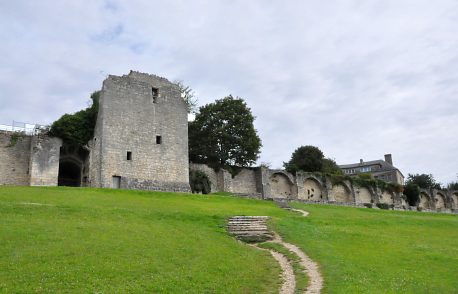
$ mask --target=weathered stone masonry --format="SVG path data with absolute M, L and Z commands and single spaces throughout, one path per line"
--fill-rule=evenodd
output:
M 59 153 L 62 142 L 60 139 L 39 135 L 32 136 L 21 133 L 5 132 L 0 132 L 0 161 L 1 165 L 0 172 L 0 184 L 9 185 L 30 185 L 34 186 L 38 185 L 53 186 L 57 185 L 59 161 Z
M 131 189 L 181 191 L 189 191 L 188 155 L 187 108 L 177 86 L 165 79 L 152 75 L 135 72 L 131 72 L 123 77 L 110 76 L 104 81 L 100 98 L 97 122 L 94 137 L 91 143 L 90 162 L 90 186 L 99 187 L 117 187 Z
M 27 135 L 22 133 L 6 132 L 0 131 L 0 184 L 13 185 L 29 185 L 48 186 L 65 185 L 173 191 L 189 191 L 189 168 L 201 170 L 207 174 L 211 182 L 211 191 L 224 191 L 260 199 L 291 199 L 314 203 L 334 203 L 344 205 L 363 205 L 385 203 L 396 209 L 405 209 L 409 208 L 402 194 L 368 187 L 359 187 L 348 181 L 333 182 L 331 178 L 318 176 L 310 173 L 299 173 L 295 176 L 282 170 L 271 170 L 263 167 L 257 168 L 244 168 L 234 177 L 228 172 L 222 169 L 217 172 L 205 165 L 188 163 L 188 136 L 187 107 L 177 86 L 166 79 L 157 76 L 131 71 L 128 75 L 120 76 L 111 75 L 104 81 L 100 97 L 99 110 L 94 136 L 87 146 L 77 147 L 62 144 L 62 140 L 44 135 Z M 418 206 L 410 208 L 427 211 L 458 212 L 458 191 L 421 190 Z M 392 164 L 391 156 L 388 161 Z
M 242 196 L 260 199 L 285 200 L 294 200 L 311 203 L 335 204 L 353 206 L 374 206 L 380 203 L 386 204 L 395 209 L 410 209 L 427 211 L 453 212 L 458 213 L 458 191 L 422 190 L 418 207 L 409 207 L 403 194 L 377 188 L 359 186 L 347 180 L 335 182 L 331 178 L 303 172 L 299 172 L 295 176 L 283 170 L 273 170 L 262 167 L 256 168 L 243 169 L 233 178 L 229 172 L 222 169 L 217 172 L 203 164 L 191 164 L 190 169 L 195 170 L 201 170 L 207 174 L 211 182 L 212 191 L 226 191 Z
M 158 76 L 131 71 L 127 76 L 110 76 L 104 81 L 100 96 L 98 116 L 93 139 L 85 146 L 62 145 L 62 140 L 44 135 L 27 135 L 15 132 L 0 132 L 0 184 L 13 185 L 35 185 L 50 186 L 61 185 L 172 191 L 190 192 L 189 181 L 187 106 L 182 98 L 178 86 Z

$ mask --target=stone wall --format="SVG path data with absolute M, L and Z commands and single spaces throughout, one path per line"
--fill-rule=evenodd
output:
M 256 194 L 257 192 L 256 179 L 256 174 L 255 170 L 251 169 L 242 169 L 239 173 L 232 178 L 231 183 L 230 192 L 245 194 Z
M 45 186 L 56 186 L 58 176 L 60 147 L 62 143 L 61 139 L 49 137 L 44 135 L 26 135 L 16 132 L 0 132 L 0 185 L 22 185 Z
M 32 143 L 30 153 L 30 185 L 35 186 L 57 186 L 58 182 L 60 148 L 62 145 L 62 140 L 58 138 L 54 138 L 45 136 L 32 136 Z
M 262 198 L 261 194 L 262 184 L 260 181 L 260 176 L 259 168 L 242 168 L 234 177 L 228 171 L 221 169 L 216 172 L 214 169 L 204 164 L 189 163 L 190 170 L 198 170 L 205 173 L 211 182 L 211 192 L 229 192 L 257 198 Z
M 256 168 L 242 169 L 234 178 L 225 169 L 216 172 L 208 166 L 201 164 L 190 164 L 191 169 L 197 169 L 206 173 L 212 182 L 212 192 L 224 191 L 260 199 L 285 200 L 295 200 L 310 203 L 323 203 L 365 207 L 363 206 L 374 207 L 385 204 L 392 209 L 400 210 L 405 209 L 411 209 L 406 201 L 406 197 L 401 193 L 369 187 L 362 187 L 349 180 L 336 180 L 319 174 L 299 172 L 295 176 L 283 170 L 273 170 L 262 167 Z M 421 190 L 421 199 L 418 204 L 418 210 L 427 211 L 454 212 L 458 213 L 458 191 Z
M 123 77 L 110 76 L 104 81 L 100 99 L 99 110 L 94 138 L 91 143 L 91 153 L 90 158 L 91 168 L 89 181 L 92 187 L 113 187 L 116 178 L 120 178 L 120 188 L 183 191 L 189 191 L 188 156 L 187 107 L 176 85 L 163 78 L 152 75 L 135 72 L 131 72 Z
M 189 165 L 190 170 L 197 170 L 201 171 L 205 173 L 209 179 L 211 183 L 211 191 L 214 192 L 219 191 L 218 186 L 218 173 L 213 169 L 204 164 L 202 164 L 190 163 L 190 167 Z
M 29 167 L 30 161 L 30 154 L 32 137 L 21 133 L 17 133 L 2 131 L 0 131 L 0 184 L 5 185 L 29 185 L 30 179 Z

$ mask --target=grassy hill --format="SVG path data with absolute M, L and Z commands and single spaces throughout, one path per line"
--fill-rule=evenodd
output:
M 234 240 L 225 231 L 226 218 L 233 215 L 268 215 L 273 217 L 272 225 L 288 242 L 296 244 L 320 264 L 325 280 L 325 293 L 458 293 L 458 216 L 410 212 L 398 212 L 340 207 L 294 204 L 311 212 L 308 218 L 277 208 L 272 202 L 242 199 L 221 195 L 202 196 L 185 194 L 96 189 L 13 187 L 0 187 L 0 293 L 33 292 L 65 292 L 120 293 L 133 292 L 168 293 L 277 293 L 279 268 L 268 253 L 259 251 Z

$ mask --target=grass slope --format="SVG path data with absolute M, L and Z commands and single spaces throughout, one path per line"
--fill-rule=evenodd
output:
M 232 198 L 227 196 L 195 196 L 183 194 L 94 189 L 15 187 L 0 187 L 0 292 L 8 293 L 27 292 L 72 292 L 115 293 L 138 292 L 161 293 L 274 293 L 278 291 L 279 267 L 267 252 L 263 252 L 237 242 L 225 233 L 226 218 L 233 215 L 269 215 L 273 217 L 272 224 L 287 242 L 296 244 L 320 264 L 325 278 L 325 293 L 458 293 L 458 216 L 448 215 L 294 204 L 311 212 L 308 218 L 277 208 L 272 202 Z
M 0 187 L 0 290 L 5 293 L 26 292 L 45 292 L 114 293 L 140 292 L 157 293 L 252 293 L 277 292 L 279 268 L 268 253 L 259 251 L 234 241 L 225 231 L 226 217 L 235 214 L 278 214 L 278 210 L 271 204 L 257 201 L 243 201 L 230 197 L 207 197 L 168 193 L 149 193 L 132 191 L 55 188 Z M 28 203 L 42 203 L 48 205 L 37 205 Z
M 280 220 L 278 228 L 289 242 L 299 245 L 303 251 L 320 264 L 324 276 L 326 293 L 458 293 L 458 216 L 441 214 L 381 210 L 332 206 L 306 205 L 295 203 L 294 207 L 307 210 L 311 213 L 304 221 L 297 219 Z

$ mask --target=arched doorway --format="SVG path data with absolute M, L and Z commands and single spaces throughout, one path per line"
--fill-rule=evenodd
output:
M 80 187 L 81 185 L 81 165 L 71 160 L 61 160 L 59 163 L 58 186 L 65 186 Z

